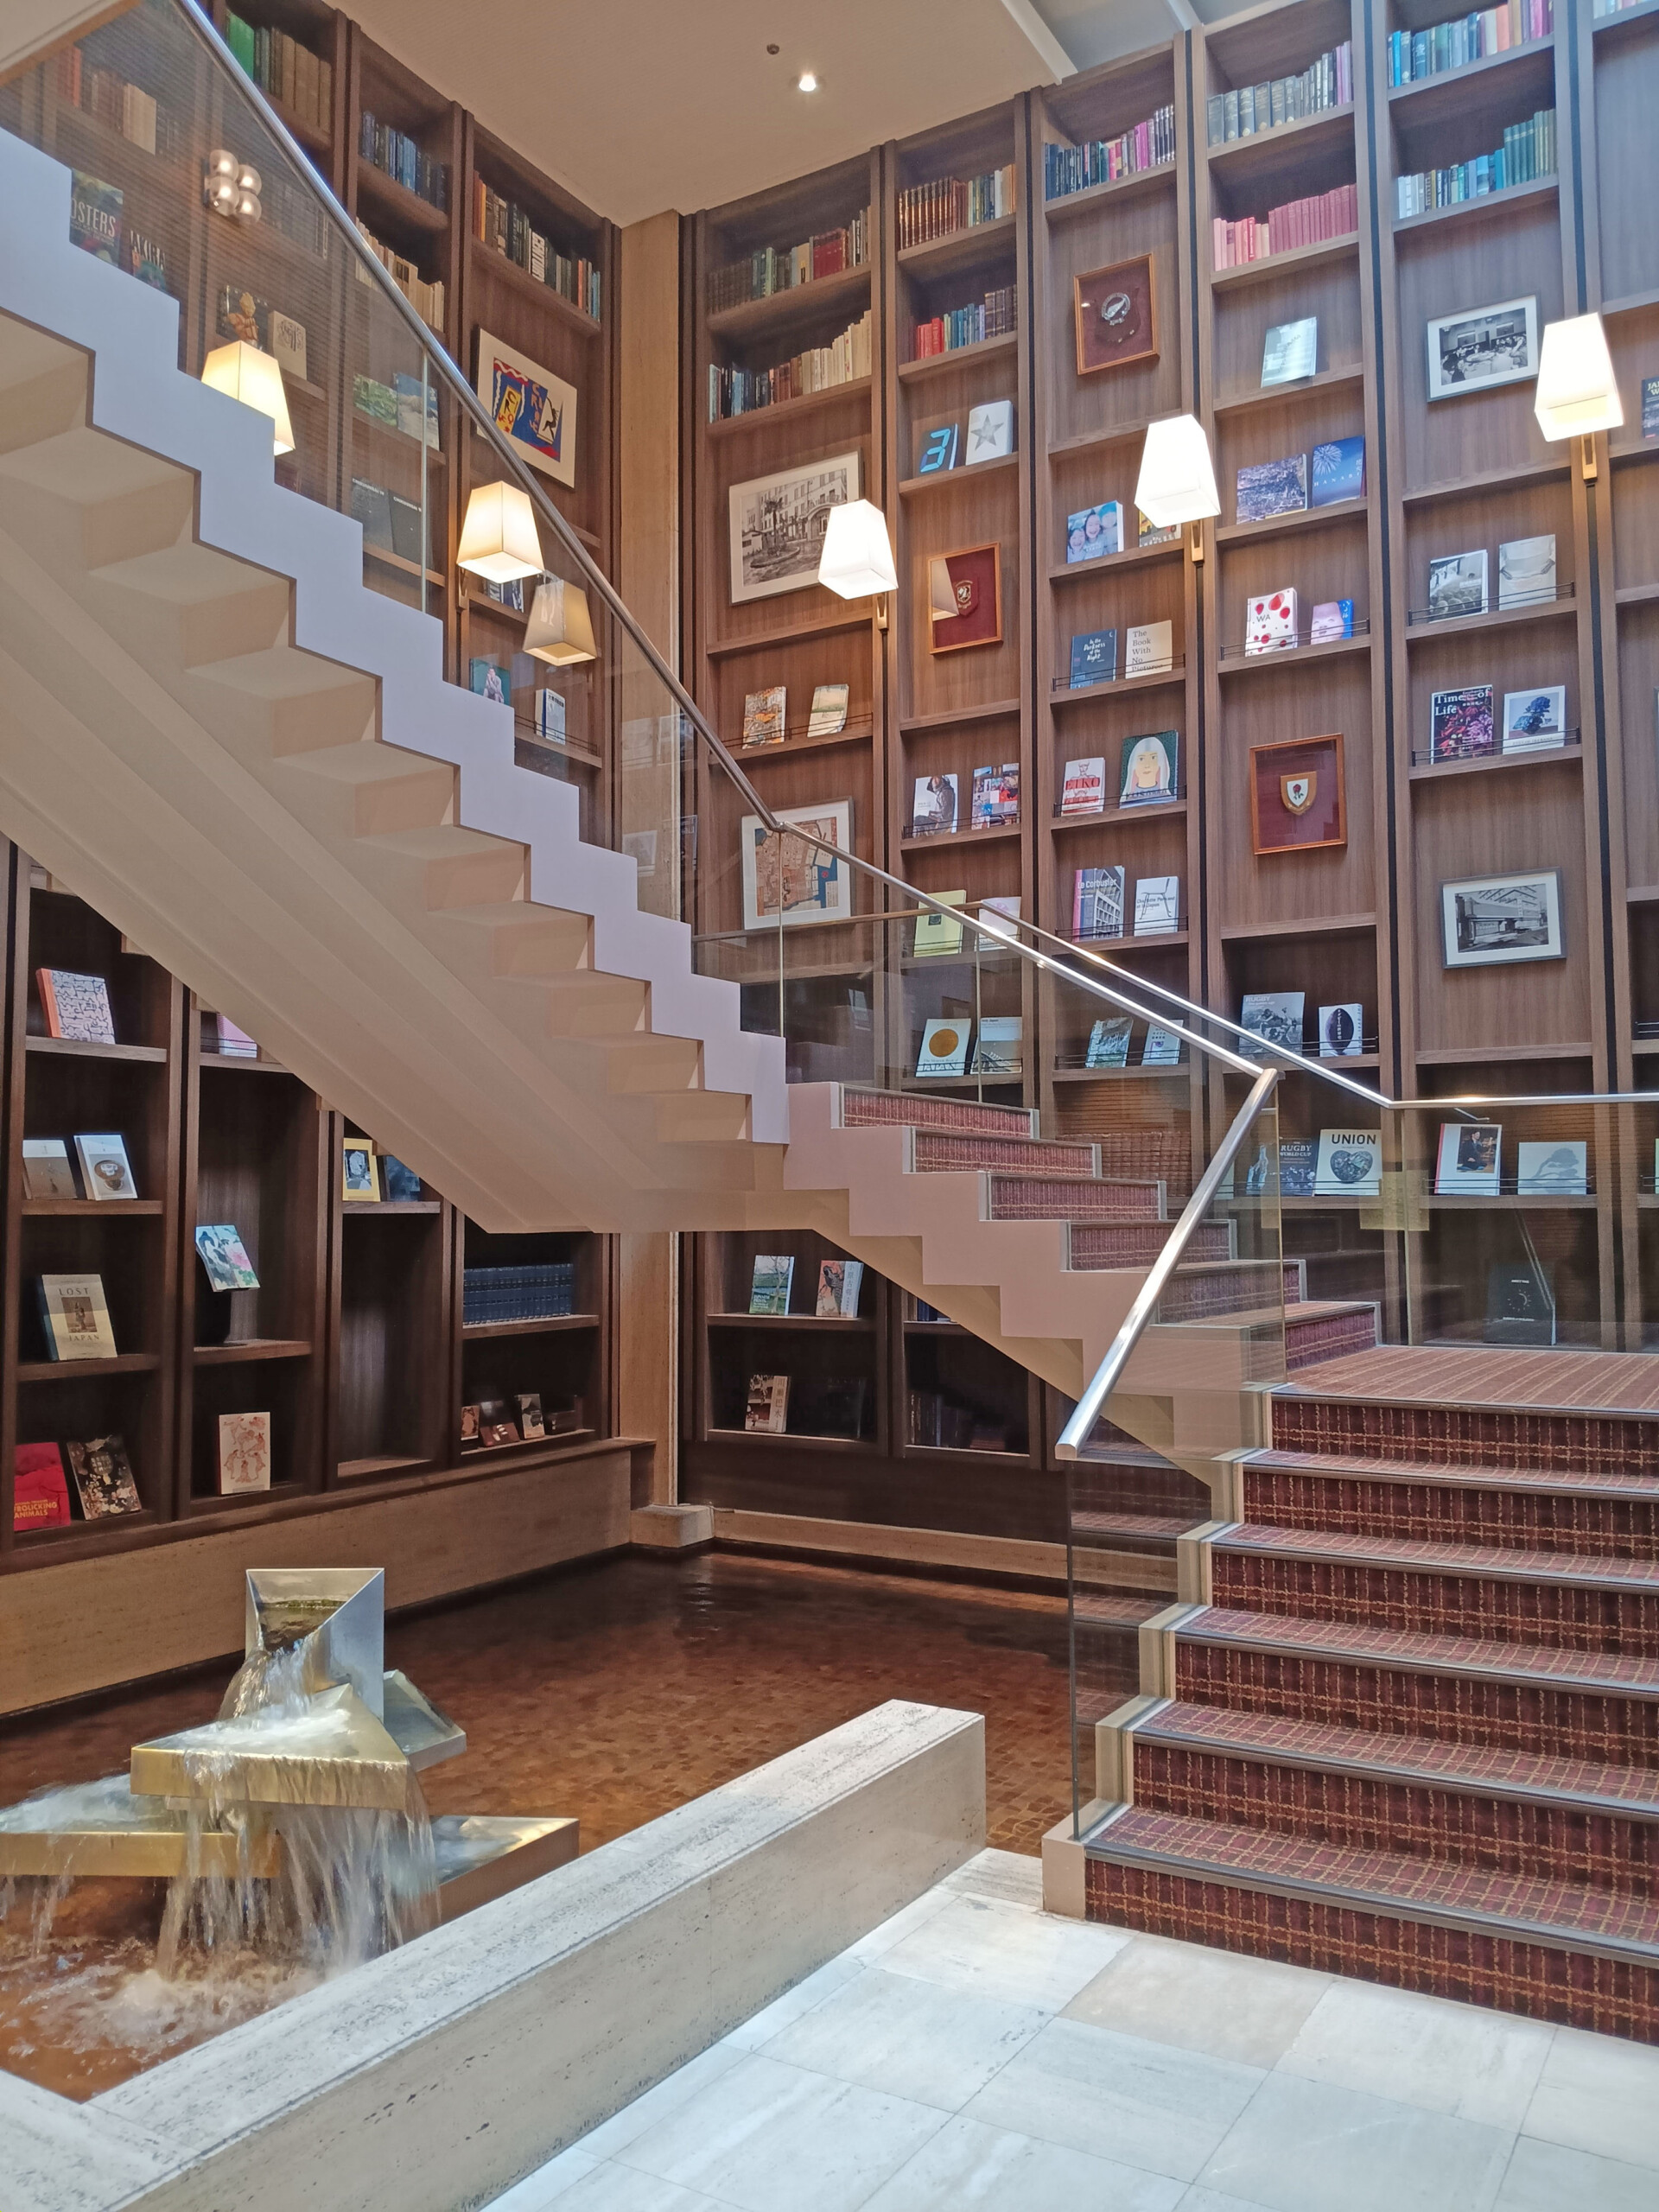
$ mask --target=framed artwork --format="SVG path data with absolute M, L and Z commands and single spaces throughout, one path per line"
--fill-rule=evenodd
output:
M 1560 907 L 1560 872 L 1554 869 L 1514 873 L 1445 883 L 1440 888 L 1444 966 L 1453 969 L 1565 957 Z
M 804 466 L 786 468 L 732 486 L 728 496 L 730 595 L 734 606 L 816 585 L 830 509 L 861 497 L 861 458 L 857 449 Z
M 478 331 L 475 389 L 502 433 L 512 440 L 532 466 L 565 485 L 575 486 L 578 394 L 573 386 L 481 327 Z
M 1249 786 L 1253 848 L 1257 855 L 1342 847 L 1346 842 L 1344 746 L 1340 734 L 1250 747 Z
M 1535 378 L 1538 366 L 1537 301 L 1535 296 L 1427 321 L 1427 395 L 1430 401 Z
M 1000 548 L 994 543 L 932 556 L 929 562 L 930 649 L 935 654 L 1001 643 Z
M 1074 305 L 1077 374 L 1081 376 L 1158 358 L 1154 265 L 1151 255 L 1142 257 L 1074 276 Z
M 758 816 L 745 816 L 741 825 L 744 928 L 752 930 L 776 924 L 785 927 L 850 918 L 853 907 L 853 874 L 848 865 L 802 838 L 769 834 Z M 841 852 L 850 852 L 852 842 L 852 801 L 849 798 L 776 811 L 784 825 L 806 827 Z

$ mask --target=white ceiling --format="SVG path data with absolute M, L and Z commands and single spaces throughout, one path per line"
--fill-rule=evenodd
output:
M 1186 0 L 347 0 L 368 33 L 601 213 L 625 224 L 671 207 L 685 213 L 743 196 L 1007 98 L 1016 92 L 1167 37 L 1189 14 Z M 796 79 L 810 67 L 822 88 L 802 95 Z M 1210 15 L 1224 0 L 1201 0 L 1200 12 Z

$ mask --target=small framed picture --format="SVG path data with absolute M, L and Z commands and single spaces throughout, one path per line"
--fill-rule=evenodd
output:
M 1149 254 L 1074 277 L 1077 372 L 1081 376 L 1158 358 L 1154 264 Z
M 1257 855 L 1340 847 L 1346 843 L 1344 742 L 1340 734 L 1251 747 L 1249 785 L 1253 848 Z
M 346 1137 L 342 1141 L 341 1166 L 341 1196 L 344 1202 L 379 1203 L 382 1197 L 378 1161 L 372 1144 L 366 1139 Z
M 779 469 L 767 476 L 732 485 L 728 495 L 729 596 L 733 606 L 816 585 L 830 507 L 861 497 L 861 454 L 856 449 L 802 466 Z
M 745 816 L 740 828 L 745 930 L 753 930 L 773 924 L 786 926 L 849 918 L 853 902 L 852 874 L 847 863 L 801 837 L 771 834 L 758 817 Z M 851 798 L 843 798 L 798 808 L 777 810 L 778 819 L 786 826 L 807 829 L 839 852 L 850 852 L 853 840 Z
M 1553 869 L 1509 874 L 1446 883 L 1440 887 L 1444 966 L 1452 969 L 1565 957 L 1558 871 Z
M 1475 391 L 1483 391 L 1536 377 L 1538 363 L 1537 300 L 1534 296 L 1427 321 L 1427 397 L 1433 401 Z
M 1561 748 L 1567 737 L 1566 686 L 1548 686 L 1503 695 L 1502 750 L 1506 753 Z
M 930 645 L 934 655 L 1001 643 L 1000 548 L 995 543 L 932 556 L 928 563 Z
M 502 432 L 531 466 L 569 486 L 575 484 L 575 442 L 578 396 L 576 389 L 552 372 L 480 327 L 477 335 L 476 391 Z

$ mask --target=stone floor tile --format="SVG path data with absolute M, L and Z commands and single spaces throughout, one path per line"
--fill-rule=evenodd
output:
M 1281 2058 L 1329 1987 L 1332 1978 L 1304 1968 L 1245 1957 L 1198 1945 L 1143 1935 L 1135 1937 L 1065 2008 L 1065 2018 L 1268 2069 Z
M 754 2050 L 855 1980 L 866 1969 L 848 1953 L 835 1957 L 732 2031 L 723 2039 L 726 2045 L 742 2050 Z
M 1179 2198 L 1176 2212 L 1267 2212 L 1267 2209 L 1235 2196 L 1213 2190 L 1198 2184 L 1194 2186 Z
M 983 1998 L 872 1967 L 763 2046 L 770 2058 L 952 2112 L 957 2111 L 1038 2033 L 1050 2016 L 1045 2010 Z
M 563 2212 L 724 2212 L 718 2199 L 659 2179 L 657 2176 L 607 2161 L 598 2165 L 560 2201 Z
M 743 2050 L 728 2041 L 714 2044 L 582 2138 L 576 2147 L 597 2161 L 611 2158 L 657 2120 L 696 2097 L 744 2057 Z
M 1278 2072 L 1271 2073 L 1198 2177 L 1210 2189 L 1278 2212 L 1491 2212 L 1515 2139 L 1508 2131 Z
M 1630 2164 L 1659 2169 L 1659 2050 L 1564 2027 L 1557 2031 L 1521 2129 L 1523 2133 Z
M 600 2162 L 585 2151 L 574 2147 L 555 2157 L 508 2190 L 490 2201 L 489 2212 L 542 2212 L 596 2169 Z
M 1517 2141 L 1493 2212 L 1652 2212 L 1659 2199 L 1652 2170 L 1522 2136 Z
M 982 1851 L 946 1879 L 943 1886 L 951 1891 L 993 1897 L 1040 1911 L 1042 1905 L 1042 1870 L 1040 1859 L 1017 1853 L 993 1848 Z
M 1333 1981 L 1279 2063 L 1282 2071 L 1512 2131 L 1518 2129 L 1540 2080 L 1555 2031 L 1551 2025 L 1471 2005 L 1452 2002 L 1342 1978 Z
M 941 1912 L 952 1902 L 953 1893 L 942 1885 L 933 1888 L 873 1929 L 843 1955 L 857 1962 L 868 1962 L 884 1956 L 916 1929 Z
M 1078 1922 L 1039 1915 L 1000 1900 L 955 1895 L 945 1907 L 886 1954 L 881 1962 L 888 1972 L 911 1974 L 965 1992 L 1058 2011 L 1101 1971 L 1111 1956 L 1131 1939 L 1126 1933 L 1094 1928 Z
M 1054 2020 L 965 2107 L 969 2118 L 1186 2182 L 1195 2180 L 1266 2078 L 1261 2070 L 1063 2018 Z
M 945 2123 L 940 2109 L 878 2093 L 756 2055 L 746 2056 L 695 2099 L 681 2105 L 625 2146 L 618 2162 L 714 2197 L 746 2212 L 854 2212 Z
M 1180 2182 L 960 2117 L 954 2118 L 870 2199 L 863 2212 L 1172 2212 L 1184 2193 Z

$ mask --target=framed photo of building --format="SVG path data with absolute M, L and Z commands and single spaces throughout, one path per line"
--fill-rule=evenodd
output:
M 1538 366 L 1537 301 L 1535 296 L 1427 321 L 1427 395 L 1430 401 L 1535 378 Z
M 995 543 L 932 556 L 928 564 L 930 646 L 935 655 L 976 646 L 992 645 L 1001 643 L 1000 547 Z
M 1346 842 L 1344 742 L 1340 734 L 1274 743 L 1250 747 L 1249 781 L 1253 849 L 1259 855 L 1342 847 Z
M 1444 966 L 1454 969 L 1565 957 L 1558 870 L 1514 873 L 1445 883 L 1440 888 Z
M 861 456 L 855 449 L 804 466 L 785 468 L 732 486 L 728 496 L 730 595 L 734 606 L 816 585 L 830 509 L 861 497 Z
M 806 827 L 840 853 L 849 853 L 852 846 L 852 801 L 849 798 L 776 811 L 786 831 L 780 836 L 768 832 L 758 816 L 745 816 L 740 824 L 744 925 L 748 931 L 773 925 L 787 927 L 850 918 L 853 908 L 852 872 L 847 862 L 801 837 L 787 835 L 788 826 Z
M 1158 358 L 1154 260 L 1150 254 L 1073 277 L 1077 372 L 1079 377 Z
M 480 327 L 478 333 L 475 388 L 502 434 L 511 439 L 531 465 L 565 485 L 575 486 L 578 394 L 575 388 Z

